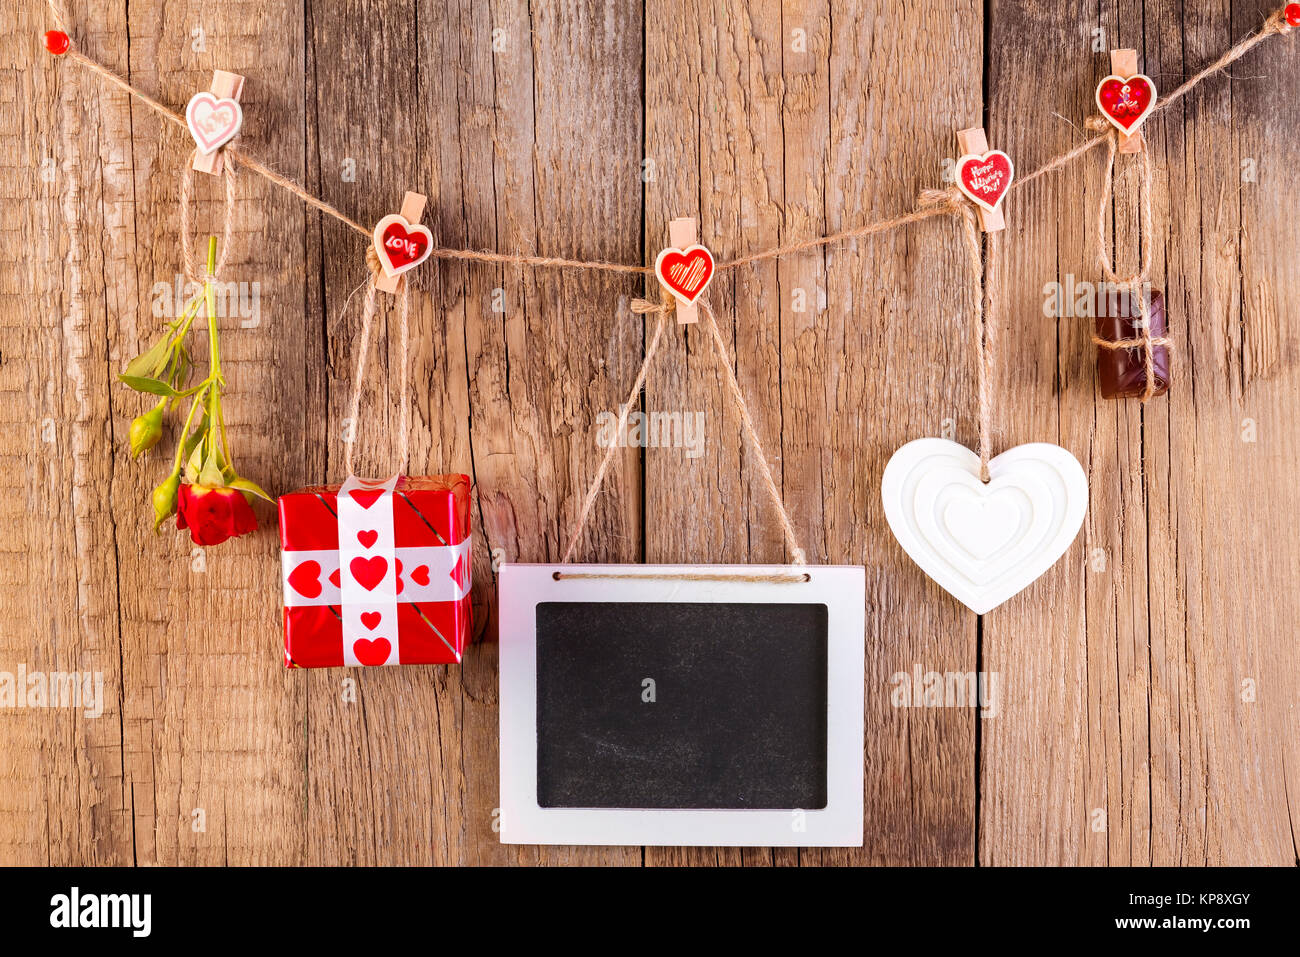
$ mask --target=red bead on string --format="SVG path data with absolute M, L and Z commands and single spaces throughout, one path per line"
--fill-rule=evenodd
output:
M 61 56 L 65 54 L 70 47 L 70 40 L 67 34 L 61 31 L 55 30 L 51 30 L 45 33 L 44 38 L 46 49 L 52 54 L 56 56 Z
M 1293 27 L 1300 27 L 1300 3 L 1290 3 L 1285 8 L 1284 15 L 1289 26 Z

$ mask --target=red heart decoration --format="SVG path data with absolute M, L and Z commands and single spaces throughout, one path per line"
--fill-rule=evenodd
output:
M 319 578 L 321 567 L 316 560 L 308 560 L 297 566 L 288 577 L 288 582 L 294 589 L 307 598 L 317 598 L 323 590 Z
M 361 614 L 360 618 L 363 625 L 368 629 L 373 631 L 380 623 L 383 615 L 379 612 L 366 612 Z
M 378 537 L 378 532 L 374 530 L 365 530 L 357 532 L 357 538 L 362 547 L 368 549 L 374 545 Z
M 329 580 L 336 588 L 341 587 L 340 574 L 340 570 L 336 568 L 329 576 Z
M 404 586 L 404 582 L 402 578 L 403 566 L 400 559 L 395 559 L 396 569 L 396 594 L 400 595 L 402 593 Z
M 656 273 L 662 284 L 672 292 L 675 297 L 688 304 L 693 304 L 708 286 L 714 271 L 714 260 L 708 249 L 698 244 L 682 250 L 670 247 L 663 250 L 656 259 Z
M 1096 102 L 1103 115 L 1122 132 L 1130 134 L 1136 130 L 1155 106 L 1157 96 L 1154 84 L 1148 76 L 1138 74 L 1126 79 L 1115 75 L 1106 76 L 1096 89 Z
M 375 639 L 358 639 L 354 641 L 353 650 L 355 657 L 362 665 L 371 666 L 383 665 L 388 659 L 391 653 L 391 645 L 387 638 L 379 638 Z
M 421 565 L 414 570 L 410 576 L 412 580 L 422 586 L 427 586 L 430 580 L 429 575 L 429 568 L 425 565 Z
M 388 561 L 382 556 L 376 556 L 368 559 L 359 557 L 353 558 L 349 566 L 351 573 L 355 580 L 367 590 L 372 590 L 380 584 L 388 571 Z
M 383 489 L 366 490 L 362 489 L 352 489 L 349 494 L 363 509 L 368 509 L 384 493 Z
M 1014 176 L 1014 169 L 1010 156 L 999 150 L 992 150 L 980 156 L 972 154 L 961 157 L 958 161 L 957 174 L 957 184 L 960 190 L 974 202 L 991 212 L 995 210 L 1009 187 Z
M 428 228 L 419 224 L 412 224 L 399 214 L 390 214 L 379 221 L 373 232 L 373 246 L 386 274 L 392 278 L 418 265 L 428 257 L 432 250 L 432 235 Z

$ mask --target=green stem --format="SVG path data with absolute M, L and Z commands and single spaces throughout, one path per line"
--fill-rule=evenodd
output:
M 179 437 L 172 475 L 179 475 L 182 465 L 182 457 L 185 449 L 186 439 L 189 434 L 196 412 L 203 404 L 203 395 L 201 391 L 195 399 Z M 205 390 L 208 384 L 205 382 L 201 388 Z
M 216 259 L 216 237 L 212 236 L 209 242 L 207 266 L 207 274 L 204 280 L 204 296 L 209 337 L 210 357 L 210 370 L 209 379 L 213 380 L 208 409 L 209 427 L 207 436 L 205 460 L 213 455 L 217 439 L 215 426 L 219 419 L 219 386 L 222 377 L 221 372 L 218 333 L 215 312 L 215 294 L 212 284 L 212 274 L 215 269 Z

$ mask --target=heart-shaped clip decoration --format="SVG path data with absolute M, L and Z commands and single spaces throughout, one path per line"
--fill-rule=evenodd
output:
M 195 94 L 188 103 L 186 110 L 186 123 L 201 154 L 208 155 L 214 153 L 237 135 L 242 125 L 243 118 L 242 109 L 238 101 L 232 98 L 219 98 L 210 92 L 204 91 Z
M 1096 91 L 1096 102 L 1104 117 L 1122 133 L 1129 135 L 1135 133 L 1156 105 L 1157 93 L 1153 81 L 1145 75 L 1138 74 L 1125 78 L 1113 74 L 1104 78 L 1099 84 Z
M 990 212 L 995 212 L 1014 178 L 1014 166 L 1009 156 L 1001 150 L 991 150 L 981 155 L 967 154 L 957 160 L 956 186 L 973 202 Z
M 693 305 L 703 293 L 710 282 L 714 272 L 714 260 L 709 250 L 702 245 L 697 244 L 681 249 L 666 247 L 656 257 L 655 272 L 662 285 L 670 291 L 673 296 L 686 305 Z
M 419 224 L 412 224 L 400 214 L 391 214 L 382 218 L 377 224 L 373 233 L 373 245 L 382 268 L 387 276 L 395 277 L 417 266 L 430 256 L 433 246 L 433 238 L 429 228 Z

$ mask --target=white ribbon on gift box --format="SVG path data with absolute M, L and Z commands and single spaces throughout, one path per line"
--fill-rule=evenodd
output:
M 395 475 L 381 482 L 372 482 L 351 475 L 340 488 L 337 501 L 342 631 L 344 665 L 351 666 L 362 664 L 356 653 L 356 643 L 388 639 L 389 653 L 385 660 L 374 664 L 400 663 L 396 585 L 397 581 L 393 494 L 399 476 Z M 383 577 L 369 589 L 356 579 L 353 562 L 372 562 L 379 559 L 385 562 Z M 371 492 L 382 489 L 382 494 L 366 507 L 350 494 L 354 491 Z M 380 621 L 373 628 L 363 624 L 362 614 L 380 613 Z M 368 548 L 358 539 L 361 532 L 373 532 L 378 536 Z

